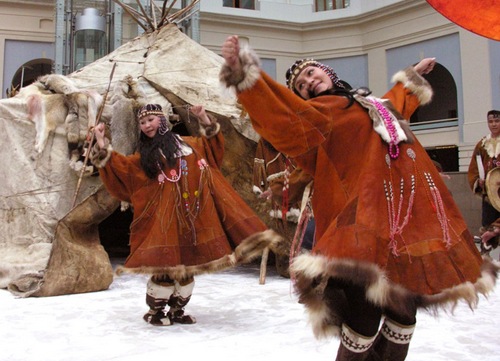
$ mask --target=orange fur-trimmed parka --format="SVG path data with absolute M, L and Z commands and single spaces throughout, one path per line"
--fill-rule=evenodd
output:
M 291 269 L 300 300 L 307 308 L 315 335 L 319 337 L 338 335 L 343 321 L 342 294 L 325 294 L 325 285 L 331 280 L 347 281 L 364 287 L 367 300 L 393 312 L 404 314 L 410 302 L 422 308 L 434 308 L 454 303 L 462 299 L 475 306 L 479 293 L 486 293 L 494 287 L 498 269 L 491 262 L 482 259 L 456 204 L 433 163 L 420 143 L 412 134 L 406 122 L 419 105 L 431 101 L 432 90 L 426 80 L 411 68 L 398 72 L 393 78 L 395 86 L 380 99 L 359 92 L 355 94 L 355 103 L 348 107 L 348 98 L 338 95 L 321 95 L 309 100 L 302 99 L 260 70 L 258 59 L 251 49 L 243 48 L 240 52 L 243 73 L 234 73 L 226 64 L 221 69 L 220 80 L 227 87 L 235 90 L 239 101 L 248 112 L 255 130 L 278 150 L 293 158 L 314 180 L 313 208 L 316 222 L 316 242 L 311 254 L 303 254 L 294 259 Z M 395 147 L 388 144 L 387 133 L 370 100 L 377 99 L 398 118 L 398 133 L 402 141 Z

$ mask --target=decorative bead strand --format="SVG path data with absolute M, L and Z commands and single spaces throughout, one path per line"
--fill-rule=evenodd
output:
M 190 213 L 189 195 L 190 196 L 189 192 L 188 181 L 188 176 L 189 172 L 187 164 L 187 161 L 183 159 L 181 163 L 182 170 L 183 184 L 182 198 L 183 198 L 186 215 Z
M 394 124 L 394 120 L 393 117 L 387 109 L 378 101 L 372 98 L 370 100 L 375 106 L 379 114 L 380 114 L 384 121 L 385 126 L 389 134 L 390 138 L 388 149 L 389 149 L 389 154 L 391 158 L 395 159 L 399 157 L 400 151 L 398 144 L 399 143 L 399 139 L 396 128 Z
M 411 186 L 410 195 L 406 212 L 403 222 L 399 225 L 404 197 L 404 179 L 401 179 L 400 186 L 400 198 L 397 213 L 395 213 L 394 200 L 392 189 L 392 182 L 389 182 L 389 187 L 384 179 L 384 189 L 388 205 L 389 227 L 389 234 L 390 238 L 389 247 L 395 256 L 399 256 L 396 237 L 399 236 L 403 242 L 404 245 L 407 246 L 402 235 L 404 227 L 408 224 L 412 211 L 414 202 L 416 186 L 415 185 L 415 176 L 411 174 Z
M 430 173 L 424 173 L 425 176 L 429 185 L 430 190 L 434 200 L 436 207 L 437 217 L 442 229 L 443 235 L 443 240 L 447 247 L 451 247 L 451 238 L 449 232 L 449 226 L 448 221 L 440 193 L 433 180 Z
M 290 172 L 289 168 L 290 162 L 287 158 L 285 161 L 284 180 L 282 191 L 282 206 L 281 204 L 282 218 L 283 222 L 286 222 L 287 218 L 286 220 L 288 210 L 289 202 L 289 180 Z
M 397 248 L 397 242 L 395 237 L 397 232 L 397 218 L 395 214 L 394 195 L 392 185 L 392 181 L 387 184 L 384 179 L 384 185 L 388 207 L 389 229 L 389 239 L 390 237 L 389 247 L 393 253 L 393 254 L 398 255 Z
M 410 194 L 409 203 L 405 217 L 402 224 L 401 224 L 400 228 L 401 232 L 402 230 L 408 223 L 411 216 L 411 210 L 413 206 L 416 188 L 415 176 L 412 173 L 411 178 L 411 187 Z
M 384 179 L 384 190 L 386 198 L 388 211 L 388 217 L 390 233 L 392 235 L 392 231 L 394 226 L 392 215 L 393 214 L 392 207 L 393 201 L 391 195 L 391 193 L 388 188 L 387 182 Z M 392 236 L 391 237 L 392 240 Z
M 191 193 L 189 187 L 188 179 L 189 173 L 188 164 L 185 159 L 181 158 L 179 162 L 179 171 L 178 178 L 175 182 L 175 188 L 177 192 L 177 204 L 176 211 L 178 218 L 181 222 L 183 227 L 188 228 L 191 232 L 193 245 L 197 245 L 197 236 L 195 228 L 195 221 L 199 214 L 201 209 L 201 198 L 203 186 L 209 166 L 205 159 L 200 159 L 198 162 L 198 166 L 200 170 L 200 174 L 198 182 L 198 189 L 196 189 Z M 191 203 L 190 199 L 191 194 L 195 197 Z M 179 178 L 183 181 L 178 182 Z
M 404 184 L 404 180 L 405 179 L 401 178 L 400 185 L 400 197 L 398 206 L 398 210 L 397 215 L 395 219 L 395 224 L 398 225 L 400 220 L 401 213 L 403 201 L 403 194 Z
M 411 174 L 411 184 L 410 195 L 407 208 L 405 217 L 402 222 L 400 226 L 399 225 L 396 234 L 401 235 L 404 227 L 409 223 L 409 219 L 411 218 L 411 212 L 413 207 L 416 190 L 415 176 Z

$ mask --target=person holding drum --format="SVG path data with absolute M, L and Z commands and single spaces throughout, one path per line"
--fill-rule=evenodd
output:
M 482 198 L 481 226 L 480 231 L 482 241 L 485 245 L 492 237 L 491 233 L 494 227 L 493 223 L 498 222 L 500 227 L 500 200 L 498 196 L 498 177 L 496 176 L 500 171 L 500 110 L 490 110 L 487 114 L 487 122 L 490 133 L 485 136 L 477 143 L 473 152 L 468 171 L 468 182 L 473 192 Z

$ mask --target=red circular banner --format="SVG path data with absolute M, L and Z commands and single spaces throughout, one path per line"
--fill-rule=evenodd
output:
M 500 0 L 457 0 L 453 1 L 447 0 L 427 0 L 428 3 L 437 11 L 454 23 L 472 32 L 485 37 L 496 40 L 500 40 Z

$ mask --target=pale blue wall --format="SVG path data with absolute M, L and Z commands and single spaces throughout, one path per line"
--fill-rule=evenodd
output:
M 353 88 L 356 88 L 364 86 L 368 86 L 368 60 L 366 55 L 362 55 L 358 56 L 353 56 L 340 58 L 330 59 L 324 59 L 318 60 L 332 67 L 336 72 L 340 79 L 345 81 L 349 83 Z
M 276 63 L 276 59 L 261 58 L 262 69 L 275 80 L 277 79 L 277 72 Z

